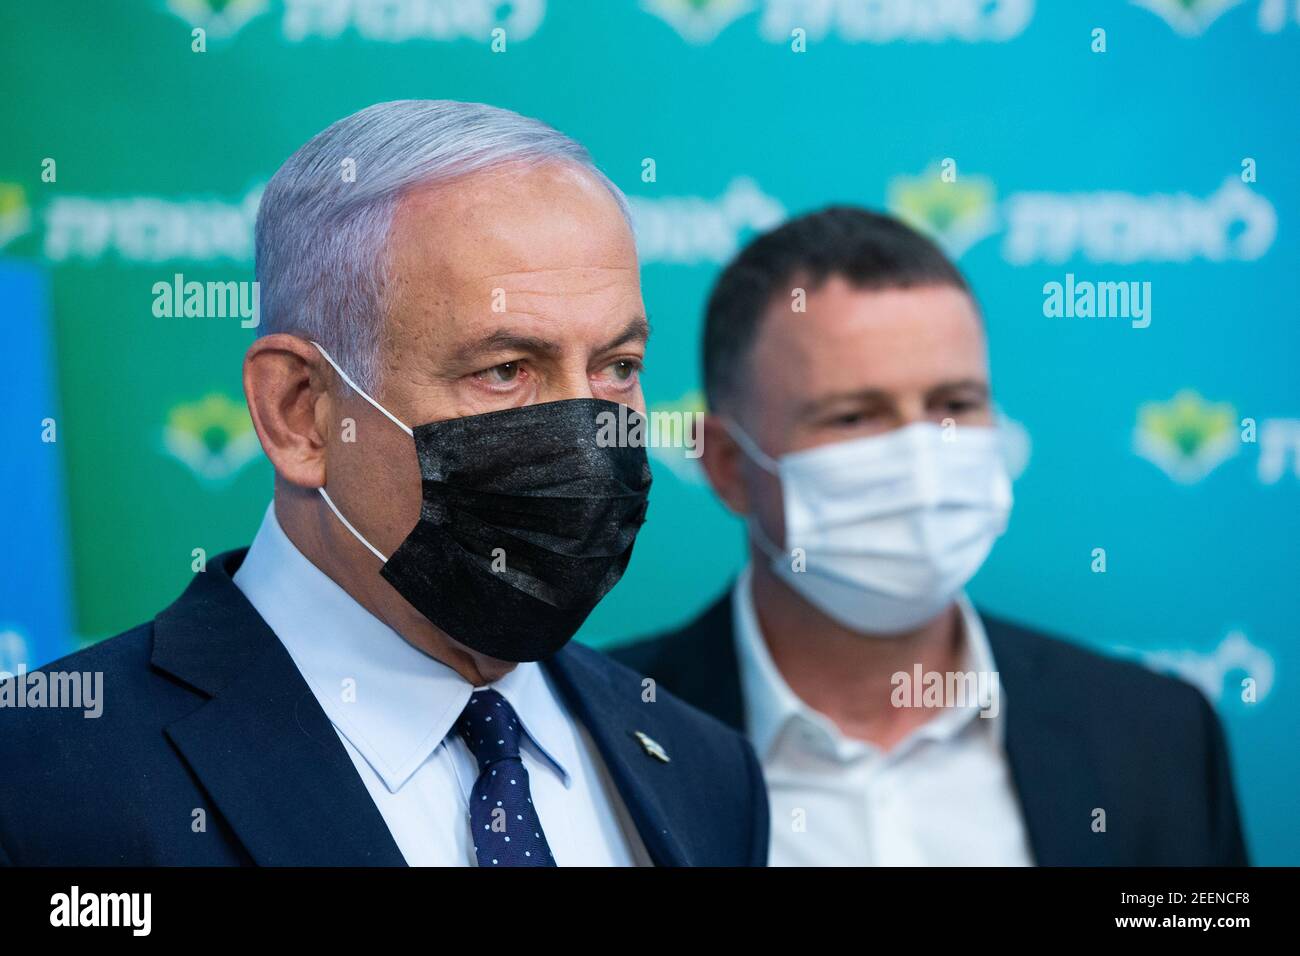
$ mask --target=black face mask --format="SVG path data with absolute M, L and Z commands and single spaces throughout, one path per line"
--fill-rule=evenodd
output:
M 322 487 L 321 493 L 346 527 L 385 562 L 379 573 L 416 609 L 457 642 L 500 660 L 519 662 L 546 659 L 568 642 L 595 606 L 622 577 L 646 512 L 651 473 L 643 446 L 597 444 L 603 422 L 624 420 L 631 429 L 639 413 L 611 401 L 575 398 L 425 424 L 411 430 L 422 474 L 422 507 L 416 526 L 387 560 L 344 519 Z M 406 428 L 334 366 L 349 384 L 401 427 Z

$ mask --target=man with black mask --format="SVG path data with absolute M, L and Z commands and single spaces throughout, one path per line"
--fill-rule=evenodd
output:
M 0 792 L 0 863 L 93 865 L 761 865 L 767 857 L 767 806 L 757 761 L 742 737 L 662 692 L 647 706 L 639 676 L 569 639 L 622 574 L 645 513 L 650 474 L 643 447 L 598 440 L 602 422 L 624 406 L 645 413 L 639 373 L 648 332 L 626 202 L 579 145 L 542 123 L 478 103 L 404 101 L 376 105 L 332 125 L 295 152 L 266 187 L 255 236 L 263 326 L 244 361 L 244 390 L 260 442 L 275 468 L 275 497 L 250 548 L 213 557 L 178 601 L 149 623 L 49 667 L 105 673 L 104 716 L 87 722 L 79 712 L 31 709 L 0 714 L 0 762 L 20 785 Z

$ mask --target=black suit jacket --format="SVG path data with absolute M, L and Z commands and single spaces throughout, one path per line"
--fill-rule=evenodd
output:
M 981 614 L 1005 696 L 1005 745 L 1034 857 L 1039 865 L 1247 865 L 1224 736 L 1217 718 L 1203 694 L 1186 683 Z M 632 668 L 738 730 L 744 730 L 744 710 L 729 592 L 693 621 L 677 631 L 615 649 L 612 654 Z M 1092 832 L 1094 807 L 1106 810 L 1106 833 Z
M 44 671 L 103 671 L 103 715 L 92 720 L 71 709 L 0 708 L 0 863 L 23 865 L 406 865 L 339 737 L 284 647 L 231 580 L 245 550 L 219 555 L 156 620 L 51 664 Z M 769 832 L 766 794 L 756 757 L 742 736 L 666 693 L 645 704 L 639 676 L 593 650 L 572 643 L 544 664 L 568 708 L 592 737 L 648 851 L 657 865 L 765 865 Z M 667 764 L 651 755 L 633 734 L 637 730 L 658 742 L 671 758 Z M 194 832 L 198 818 L 206 817 L 205 832 Z

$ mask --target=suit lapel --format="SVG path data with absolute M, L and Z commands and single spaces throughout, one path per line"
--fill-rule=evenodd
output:
M 1096 866 L 1114 864 L 1104 835 L 1091 830 L 1093 809 L 1105 808 L 1095 764 L 1088 748 L 1086 729 L 1075 725 L 1061 699 L 1062 681 L 1069 681 L 1069 675 L 1052 674 L 1036 648 L 1019 628 L 985 617 L 984 624 L 1001 683 L 1006 692 L 1005 719 L 1005 749 L 1037 866 Z
M 166 727 L 166 733 L 254 861 L 261 865 L 405 865 L 405 861 L 338 736 L 285 649 L 229 577 L 244 555 L 242 551 L 219 555 L 174 604 L 155 619 L 153 663 L 210 698 L 195 711 Z
M 670 820 L 657 794 L 661 789 L 673 786 L 675 774 L 681 772 L 676 764 L 666 764 L 649 757 L 634 734 L 645 727 L 647 710 L 638 695 L 616 690 L 609 680 L 609 676 L 591 665 L 588 655 L 595 656 L 596 652 L 569 645 L 543 664 L 553 681 L 558 692 L 575 717 L 589 732 L 656 866 L 687 866 L 691 861 L 676 835 L 679 827 L 689 822 Z

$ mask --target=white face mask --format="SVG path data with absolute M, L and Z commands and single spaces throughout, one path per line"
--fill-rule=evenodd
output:
M 726 423 L 729 431 L 752 461 L 779 477 L 783 490 L 785 550 L 776 546 L 752 516 L 749 523 L 755 541 L 770 558 L 773 571 L 800 595 L 843 626 L 864 633 L 897 634 L 921 625 L 941 612 L 973 577 L 1006 525 L 1012 500 L 1010 480 L 1002 458 L 1000 435 L 994 427 L 962 426 L 950 432 L 934 423 L 916 423 L 882 435 L 840 442 L 782 456 L 778 461 L 768 457 L 735 423 Z M 807 566 L 800 571 L 796 549 L 801 551 Z

